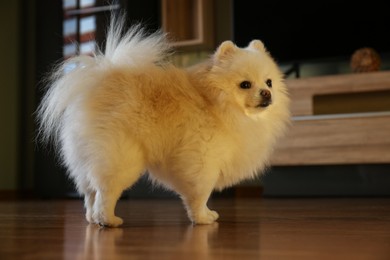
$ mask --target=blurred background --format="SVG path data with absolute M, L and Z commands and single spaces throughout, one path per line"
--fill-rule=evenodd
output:
M 121 0 L 112 1 L 90 0 L 15 0 L 2 3 L 0 10 L 0 28 L 4 32 L 0 42 L 3 53 L 0 63 L 0 199 L 29 198 L 77 198 L 73 185 L 66 177 L 66 173 L 56 157 L 52 147 L 43 147 L 35 141 L 36 130 L 34 112 L 44 92 L 42 79 L 53 67 L 56 62 L 80 54 L 90 54 L 97 48 L 104 46 L 104 37 L 111 12 L 126 11 L 129 24 L 143 22 L 151 33 L 161 28 L 168 32 L 177 49 L 171 60 L 177 66 L 185 67 L 208 58 L 223 40 L 232 40 L 242 47 L 254 38 L 261 39 L 285 73 L 287 83 L 301 80 L 356 73 L 362 70 L 368 73 L 385 71 L 390 68 L 390 38 L 387 34 L 390 23 L 383 1 L 371 1 L 365 5 L 341 4 L 337 1 L 317 1 L 308 4 L 279 1 L 212 0 L 145 0 L 141 1 Z M 272 164 L 263 176 L 218 194 L 214 196 L 314 197 L 319 196 L 390 196 L 390 160 L 371 160 L 318 163 L 302 163 L 286 164 L 281 161 Z M 374 90 L 370 99 L 365 91 L 364 96 L 352 97 L 328 96 L 318 104 L 323 107 L 331 107 L 341 103 L 343 107 L 361 107 L 361 103 L 377 104 L 379 99 L 382 107 L 369 112 L 379 112 L 386 116 L 390 108 L 390 91 L 388 86 L 379 92 Z M 123 196 L 131 198 L 168 198 L 176 195 L 151 186 L 144 178 Z M 370 47 L 370 62 L 360 65 L 365 56 L 352 63 L 352 55 L 363 47 Z M 383 135 L 383 152 L 376 156 L 387 158 L 390 152 L 388 135 Z M 390 132 L 388 122 L 377 126 Z M 387 74 L 379 74 L 385 82 Z M 366 151 L 360 147 L 362 158 Z M 340 151 L 339 158 L 343 158 L 344 154 Z M 375 131 L 368 134 L 376 135 Z

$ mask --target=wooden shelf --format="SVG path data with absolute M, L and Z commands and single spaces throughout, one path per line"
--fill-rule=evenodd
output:
M 390 111 L 380 111 L 376 112 L 324 115 L 317 115 L 313 114 L 314 100 L 315 95 L 355 93 L 367 93 L 375 91 L 386 91 L 382 93 L 390 94 L 390 72 L 385 71 L 361 74 L 354 74 L 296 79 L 286 81 L 292 101 L 291 108 L 293 119 L 293 123 L 286 136 L 280 141 L 272 158 L 272 165 L 304 165 L 327 164 L 352 164 L 375 163 L 390 163 Z M 390 107 L 390 95 L 385 101 Z M 334 105 L 330 100 L 328 106 Z
M 286 81 L 290 94 L 292 100 L 291 109 L 293 116 L 312 115 L 314 114 L 314 98 L 317 96 L 331 94 L 360 93 L 367 93 L 377 91 L 390 91 L 390 71 L 382 71 L 378 72 L 374 72 L 357 74 L 348 74 L 327 76 L 296 79 L 290 79 Z

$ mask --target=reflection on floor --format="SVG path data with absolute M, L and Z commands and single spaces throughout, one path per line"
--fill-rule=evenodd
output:
M 193 226 L 188 220 L 182 204 L 178 199 L 160 200 L 123 200 L 119 202 L 116 214 L 124 218 L 125 224 L 120 228 L 111 229 L 87 224 L 84 218 L 84 212 L 81 200 L 21 201 L 0 202 L 0 259 L 114 259 L 118 258 L 137 259 L 297 259 L 390 259 L 390 198 L 350 199 L 335 198 L 331 199 L 283 199 L 212 199 L 208 205 L 220 213 L 219 222 L 212 225 Z

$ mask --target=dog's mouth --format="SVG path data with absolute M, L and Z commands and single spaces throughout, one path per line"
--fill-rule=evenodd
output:
M 259 109 L 260 107 L 263 108 L 267 107 L 272 104 L 272 101 L 270 100 L 265 100 L 267 101 L 263 101 L 258 105 L 257 106 Z

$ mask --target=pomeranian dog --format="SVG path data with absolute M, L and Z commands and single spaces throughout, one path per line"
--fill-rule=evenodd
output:
M 289 121 L 289 99 L 281 71 L 260 40 L 252 40 L 246 48 L 237 47 L 232 41 L 224 41 L 206 61 L 188 68 L 176 68 L 168 59 L 173 50 L 166 35 L 160 31 L 148 35 L 139 24 L 125 31 L 123 15 L 112 19 L 108 31 L 104 53 L 99 51 L 92 56 L 77 56 L 62 63 L 52 72 L 48 89 L 37 111 L 40 136 L 43 141 L 54 140 L 60 152 L 61 158 L 78 190 L 84 197 L 87 222 L 116 228 L 124 221 L 115 215 L 116 204 L 123 191 L 131 186 L 144 174 L 148 174 L 152 182 L 163 186 L 177 193 L 183 201 L 190 219 L 194 224 L 210 224 L 217 220 L 219 214 L 207 207 L 207 201 L 214 190 L 218 191 L 261 173 L 265 168 L 278 138 L 284 133 Z

